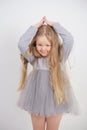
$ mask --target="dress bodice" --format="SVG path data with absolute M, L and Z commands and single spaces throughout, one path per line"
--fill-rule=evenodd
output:
M 46 70 L 50 70 L 49 69 L 47 66 L 47 58 L 45 57 L 40 57 L 42 58 L 38 58 L 34 63 L 34 67 L 35 65 L 36 69 Z

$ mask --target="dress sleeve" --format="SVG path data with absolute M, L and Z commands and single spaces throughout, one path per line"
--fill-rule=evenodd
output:
M 35 35 L 37 31 L 37 28 L 33 27 L 35 26 L 30 26 L 27 30 L 20 38 L 18 43 L 18 47 L 22 55 L 31 63 L 33 62 L 35 58 L 33 54 L 27 55 L 26 52 L 29 47 L 29 43 L 30 43 L 32 39 Z
M 74 41 L 73 37 L 70 32 L 69 32 L 63 27 L 58 23 L 55 23 L 53 26 L 53 27 L 58 34 L 59 34 L 63 41 L 64 53 L 64 62 L 67 60 L 70 53 L 72 49 Z

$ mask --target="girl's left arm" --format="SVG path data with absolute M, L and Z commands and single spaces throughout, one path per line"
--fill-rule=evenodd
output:
M 74 41 L 73 37 L 69 31 L 68 31 L 58 23 L 53 23 L 53 25 L 52 25 L 55 30 L 61 37 L 63 41 L 64 53 L 64 62 L 67 60 L 70 53 L 72 49 Z

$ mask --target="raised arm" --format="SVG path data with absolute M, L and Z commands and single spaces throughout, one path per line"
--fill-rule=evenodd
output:
M 54 23 L 56 24 L 53 24 L 53 27 L 55 30 L 61 37 L 63 41 L 64 51 L 64 61 L 66 61 L 67 60 L 70 53 L 72 49 L 74 41 L 73 37 L 70 32 L 69 32 L 63 27 L 58 23 Z
M 74 41 L 73 36 L 72 37 L 71 33 L 58 23 L 56 22 L 48 21 L 46 17 L 45 18 L 45 23 L 53 27 L 58 34 L 59 34 L 63 41 L 64 53 L 64 62 L 67 60 L 70 53 L 72 49 Z
M 22 55 L 30 62 L 32 62 L 35 58 L 33 54 L 29 55 L 26 54 L 26 52 L 29 47 L 29 45 L 32 39 L 35 35 L 39 27 L 43 25 L 44 23 L 44 17 L 39 21 L 41 22 L 39 22 L 34 25 L 30 26 L 27 30 L 20 38 L 19 42 L 18 43 L 18 47 L 21 52 Z
M 30 62 L 33 62 L 30 60 L 34 60 L 34 57 L 31 53 L 31 56 L 28 56 L 26 53 L 27 49 L 29 48 L 29 44 L 32 39 L 35 35 L 37 31 L 37 28 L 34 26 L 30 26 L 27 30 L 20 38 L 18 43 L 18 47 L 22 55 Z

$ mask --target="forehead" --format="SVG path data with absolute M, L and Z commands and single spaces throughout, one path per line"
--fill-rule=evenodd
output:
M 36 43 L 39 44 L 46 45 L 44 44 L 49 44 L 50 45 L 51 44 L 47 38 L 46 36 L 38 36 L 36 39 Z

